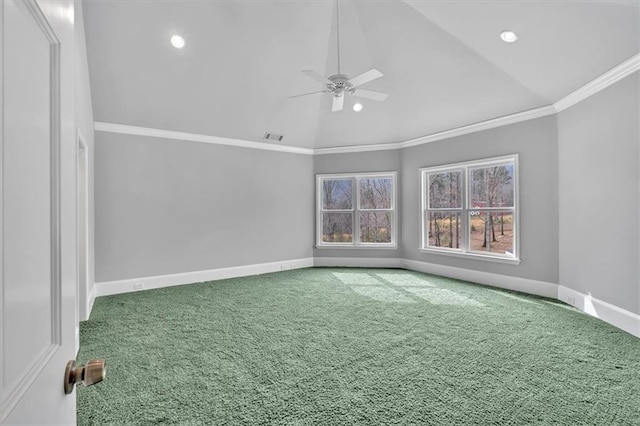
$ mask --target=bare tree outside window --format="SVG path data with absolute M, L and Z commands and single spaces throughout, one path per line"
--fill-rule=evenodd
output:
M 324 211 L 322 219 L 322 242 L 331 242 L 348 243 L 353 241 L 353 183 L 352 179 L 336 179 L 322 181 L 322 207 Z
M 504 253 L 513 253 L 513 215 L 509 212 L 492 210 L 499 207 L 513 207 L 514 198 L 513 177 L 514 169 L 513 164 L 470 169 L 470 180 L 471 208 L 477 209 L 479 214 L 472 217 L 471 238 L 471 250 Z M 500 227 L 499 235 L 496 236 L 496 226 Z M 483 244 L 478 246 L 479 234 Z M 507 226 L 507 232 L 505 235 L 505 221 Z M 492 246 L 496 246 L 495 250 Z
M 359 181 L 360 199 L 360 241 L 366 243 L 391 243 L 392 212 L 390 210 L 392 206 L 392 179 L 389 177 L 382 177 L 378 178 L 361 178 Z
M 323 242 L 353 242 L 353 213 L 333 213 L 325 212 L 323 215 Z
M 338 180 L 323 180 L 323 209 L 352 209 L 352 189 L 353 183 L 351 179 L 342 179 Z
M 427 245 L 437 247 L 460 248 L 461 230 L 460 214 L 462 207 L 462 171 L 449 171 L 451 172 L 435 173 L 428 175 L 429 207 L 430 210 L 436 210 L 430 212 L 427 218 L 429 231 Z

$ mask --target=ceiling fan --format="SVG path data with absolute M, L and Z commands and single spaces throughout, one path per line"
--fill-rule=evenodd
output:
M 381 101 L 385 101 L 389 94 L 375 91 L 360 89 L 360 86 L 383 76 L 379 70 L 375 69 L 370 70 L 351 78 L 340 72 L 340 30 L 339 1 L 336 0 L 337 30 L 337 55 L 338 73 L 330 76 L 326 77 L 312 70 L 303 70 L 302 72 L 308 76 L 324 84 L 324 88 L 318 91 L 292 96 L 289 99 L 316 94 L 331 93 L 333 97 L 332 112 L 342 111 L 344 103 L 344 97 L 347 93 L 358 97 Z

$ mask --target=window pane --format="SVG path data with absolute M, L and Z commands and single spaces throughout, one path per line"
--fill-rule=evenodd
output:
M 514 219 L 512 211 L 500 211 L 490 212 L 470 211 L 470 247 L 471 251 L 487 252 L 510 256 L 514 256 Z
M 434 173 L 428 175 L 429 208 L 462 208 L 462 171 L 452 171 L 454 172 Z
M 514 207 L 514 162 L 510 164 L 495 166 L 469 169 L 469 185 L 471 208 L 476 207 Z
M 359 180 L 360 194 L 360 208 L 365 209 L 387 209 L 391 208 L 392 200 L 392 177 L 373 177 L 371 178 L 364 178 Z
M 322 242 L 353 242 L 353 213 L 329 213 L 325 212 L 323 215 Z
M 365 212 L 360 214 L 360 241 L 364 243 L 392 243 L 392 212 Z
M 322 203 L 323 209 L 352 209 L 352 179 L 322 180 Z
M 458 249 L 460 248 L 462 236 L 461 227 L 461 214 L 458 212 L 428 212 L 426 217 L 427 219 L 426 228 L 426 246 L 431 247 L 444 247 Z

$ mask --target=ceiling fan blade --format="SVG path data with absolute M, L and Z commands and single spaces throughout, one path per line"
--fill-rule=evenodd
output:
M 309 95 L 318 94 L 326 93 L 326 91 L 316 91 L 314 92 L 313 92 L 302 94 L 291 96 L 288 98 L 290 99 L 305 96 Z
M 332 112 L 340 111 L 343 109 L 344 99 L 344 94 L 340 94 L 342 95 L 336 95 L 333 97 Z
M 312 70 L 303 70 L 302 72 L 308 76 L 324 84 L 333 84 L 330 80 L 316 72 Z
M 369 82 L 373 80 L 383 76 L 381 72 L 376 69 L 372 69 L 354 77 L 347 81 L 351 86 L 355 87 Z
M 354 96 L 370 99 L 378 101 L 385 101 L 388 96 L 388 94 L 380 92 L 373 91 L 360 89 L 356 89 L 353 93 Z

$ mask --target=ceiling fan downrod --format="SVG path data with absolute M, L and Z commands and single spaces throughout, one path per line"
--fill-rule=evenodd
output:
M 359 86 L 367 83 L 383 76 L 383 74 L 375 68 L 360 74 L 352 78 L 346 75 L 341 73 L 340 50 L 340 13 L 339 0 L 336 0 L 336 19 L 337 63 L 338 73 L 330 76 L 326 77 L 312 70 L 303 70 L 302 72 L 312 78 L 324 84 L 323 89 L 314 92 L 291 96 L 289 98 L 295 98 L 315 94 L 331 93 L 333 97 L 332 112 L 343 110 L 344 98 L 345 93 L 356 96 L 370 99 L 378 101 L 383 101 L 389 96 L 385 93 L 360 89 Z

